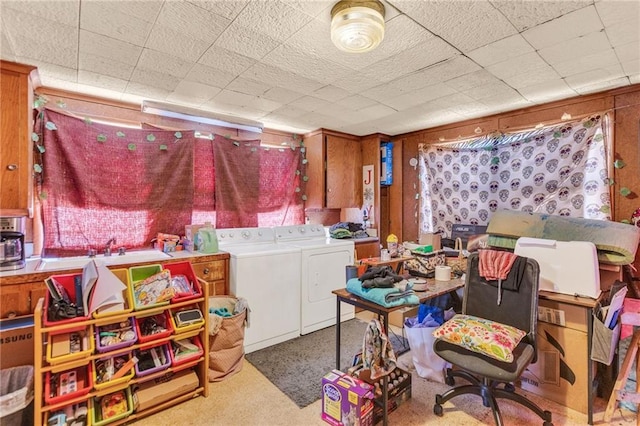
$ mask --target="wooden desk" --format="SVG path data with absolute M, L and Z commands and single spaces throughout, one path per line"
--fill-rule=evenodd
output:
M 382 323 L 383 328 L 387 333 L 388 327 L 388 314 L 394 311 L 410 305 L 402 305 L 391 307 L 385 307 L 361 298 L 348 292 L 345 288 L 332 291 L 336 296 L 336 369 L 340 371 L 341 333 L 341 303 L 343 302 L 377 314 Z M 460 279 L 455 279 L 448 281 L 436 281 L 431 278 L 428 282 L 428 289 L 423 292 L 415 292 L 419 298 L 421 303 L 444 294 L 452 292 L 464 286 L 464 281 Z M 387 410 L 388 402 L 388 378 L 385 374 L 383 381 L 383 425 L 388 425 L 388 414 Z M 395 261 L 403 261 L 397 257 Z M 384 262 L 377 265 L 386 263 Z

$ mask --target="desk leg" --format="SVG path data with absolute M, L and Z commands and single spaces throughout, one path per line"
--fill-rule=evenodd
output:
M 388 426 L 388 386 L 389 382 L 388 375 L 384 375 L 383 382 L 383 426 Z M 383 318 L 383 328 L 385 333 L 389 336 L 388 321 L 388 314 L 389 313 L 385 312 L 382 314 Z
M 341 320 L 340 322 L 341 316 L 341 302 L 339 297 L 336 297 L 336 369 L 340 371 L 341 353 Z

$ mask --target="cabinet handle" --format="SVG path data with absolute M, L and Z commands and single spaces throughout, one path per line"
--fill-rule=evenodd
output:
M 10 164 L 6 166 L 9 171 L 14 171 L 18 169 L 18 168 L 17 164 Z
M 204 274 L 207 275 L 210 273 L 210 269 L 208 268 L 204 268 L 203 271 Z

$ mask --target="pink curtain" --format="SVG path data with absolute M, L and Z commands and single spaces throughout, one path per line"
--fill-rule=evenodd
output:
M 159 232 L 183 234 L 185 224 L 190 223 L 193 203 L 194 131 L 180 131 L 132 129 L 94 123 L 50 110 L 45 110 L 43 170 L 42 201 L 44 228 L 44 256 L 78 255 L 86 253 L 89 248 L 101 249 L 110 238 L 117 238 L 117 245 L 132 248 L 149 246 L 152 238 Z

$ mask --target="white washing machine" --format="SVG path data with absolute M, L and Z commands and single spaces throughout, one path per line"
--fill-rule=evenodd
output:
M 276 241 L 281 244 L 298 247 L 301 251 L 300 299 L 300 334 L 304 335 L 335 324 L 336 318 L 336 297 L 331 291 L 346 287 L 346 265 L 354 265 L 354 251 L 355 245 L 353 241 L 328 238 L 323 225 L 293 225 L 274 228 L 276 235 Z M 346 304 L 341 305 L 341 322 L 354 317 L 354 306 Z
M 250 353 L 254 351 L 274 345 L 299 336 L 300 314 L 300 291 L 301 253 L 299 248 L 275 242 L 274 230 L 270 228 L 230 228 L 217 230 L 220 250 L 228 252 L 230 256 L 230 267 L 229 276 L 231 293 L 248 301 L 250 309 L 250 325 L 245 331 L 244 345 L 245 353 Z

